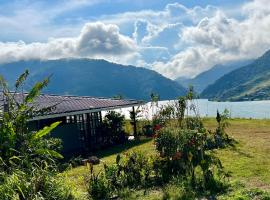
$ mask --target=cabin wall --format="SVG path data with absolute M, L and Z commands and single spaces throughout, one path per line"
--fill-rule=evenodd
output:
M 28 122 L 28 126 L 30 130 L 38 130 L 53 123 L 57 121 L 61 121 L 61 124 L 52 131 L 51 136 L 57 138 L 61 139 L 63 147 L 62 154 L 66 156 L 79 155 L 86 154 L 92 151 L 98 150 L 102 147 L 103 143 L 102 135 L 99 128 L 102 122 L 102 117 L 101 112 L 94 112 L 85 114 L 68 116 L 59 118 L 52 118 L 40 120 L 32 121 Z

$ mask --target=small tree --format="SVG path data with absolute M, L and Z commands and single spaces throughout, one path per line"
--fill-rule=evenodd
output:
M 45 161 L 50 162 L 54 160 L 54 158 L 63 158 L 60 154 L 52 149 L 61 142 L 51 138 L 44 138 L 61 122 L 55 122 L 50 126 L 38 131 L 30 131 L 27 126 L 28 120 L 35 116 L 53 109 L 53 107 L 48 107 L 39 109 L 35 103 L 35 99 L 43 88 L 47 86 L 49 80 L 48 78 L 41 82 L 36 83 L 29 93 L 18 92 L 23 90 L 22 86 L 29 74 L 27 69 L 18 79 L 14 85 L 15 91 L 11 92 L 7 85 L 7 84 L 3 77 L 0 77 L 0 84 L 2 91 L 2 111 L 0 121 L 0 149 L 1 155 L 0 159 L 3 168 L 7 170 L 13 166 L 29 168 L 34 162 L 38 162 L 39 164 Z
M 118 143 L 124 140 L 125 134 L 123 127 L 124 123 L 124 115 L 121 115 L 120 113 L 113 111 L 109 111 L 105 116 L 105 118 L 102 125 L 105 133 L 106 134 L 109 136 L 111 144 L 112 143 Z
M 139 107 L 136 109 L 133 107 L 131 111 L 129 111 L 131 121 L 130 122 L 130 123 L 133 127 L 134 132 L 134 136 L 137 140 L 138 138 L 138 134 L 137 125 L 138 119 L 140 116 L 141 111 Z
M 10 91 L 4 78 L 0 76 L 0 84 L 2 91 L 1 97 L 2 99 L 2 111 L 0 119 L 0 199 L 53 199 L 72 200 L 74 198 L 69 187 L 65 185 L 62 179 L 56 176 L 57 170 L 57 159 L 63 156 L 57 152 L 61 144 L 59 139 L 46 137 L 54 128 L 58 126 L 60 122 L 56 122 L 49 126 L 37 131 L 30 131 L 28 128 L 28 121 L 33 117 L 52 110 L 54 106 L 41 108 L 37 105 L 35 100 L 38 96 L 43 88 L 47 86 L 49 80 L 48 78 L 41 82 L 36 83 L 29 93 L 23 93 L 23 84 L 27 78 L 30 72 L 26 71 L 18 78 L 14 86 L 14 92 Z

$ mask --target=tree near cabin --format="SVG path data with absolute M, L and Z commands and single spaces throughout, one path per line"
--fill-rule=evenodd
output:
M 35 104 L 35 100 L 38 96 L 43 88 L 47 86 L 49 82 L 49 78 L 44 79 L 42 82 L 37 82 L 28 93 L 23 93 L 23 86 L 29 74 L 27 69 L 17 80 L 14 86 L 14 91 L 10 90 L 4 78 L 0 75 L 0 86 L 2 91 L 1 98 L 0 135 L 0 200 L 9 199 L 16 199 L 20 200 L 31 199 L 60 199 L 65 200 L 70 199 L 74 199 L 69 187 L 65 186 L 61 179 L 56 177 L 57 171 L 57 160 L 64 157 L 59 152 L 62 143 L 59 139 L 47 137 L 52 130 L 60 124 L 60 122 L 56 122 L 47 127 L 37 131 L 31 131 L 28 127 L 28 121 L 34 116 L 50 111 L 53 107 L 40 108 Z

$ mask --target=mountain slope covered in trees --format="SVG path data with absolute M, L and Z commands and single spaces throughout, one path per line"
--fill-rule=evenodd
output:
M 261 100 L 270 99 L 270 50 L 250 64 L 243 67 L 237 69 L 225 75 L 219 79 L 213 84 L 207 87 L 201 94 L 202 97 L 211 99 L 222 100 L 240 101 L 243 100 Z
M 131 98 L 149 100 L 151 93 L 158 93 L 161 99 L 173 99 L 185 93 L 185 89 L 179 84 L 165 77 L 154 71 L 148 69 L 131 66 L 125 66 L 108 62 L 104 60 L 80 59 L 58 59 L 60 60 L 39 61 L 41 60 L 22 61 L 0 65 L 0 74 L 6 78 L 8 82 L 13 83 L 16 79 L 25 69 L 29 69 L 30 73 L 30 80 L 25 86 L 26 89 L 33 83 L 41 80 L 45 77 L 51 75 L 51 79 L 47 89 L 43 92 L 47 93 L 71 95 L 83 95 L 107 97 L 111 97 L 117 95 L 121 95 L 125 98 Z
M 244 60 L 246 61 L 242 61 L 231 63 L 225 64 L 227 65 L 219 64 L 214 66 L 210 69 L 201 73 L 195 77 L 190 79 L 188 78 L 186 78 L 180 77 L 175 80 L 183 86 L 187 88 L 188 88 L 189 85 L 192 85 L 197 93 L 201 93 L 207 86 L 213 84 L 213 83 L 224 75 L 240 67 L 250 63 L 252 62 L 249 60 Z

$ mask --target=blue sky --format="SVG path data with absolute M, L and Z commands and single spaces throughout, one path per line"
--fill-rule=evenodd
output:
M 168 77 L 173 79 L 180 76 L 193 77 L 217 64 L 224 64 L 242 60 L 256 58 L 269 49 L 270 41 L 269 37 L 270 25 L 270 8 L 267 0 L 184 0 L 180 1 L 172 0 L 57 0 L 23 0 L 9 1 L 0 0 L 0 62 L 10 62 L 25 59 L 55 59 L 69 57 L 82 57 L 104 59 L 123 64 L 130 64 L 155 70 Z

